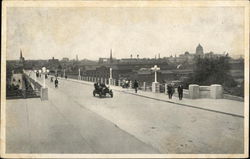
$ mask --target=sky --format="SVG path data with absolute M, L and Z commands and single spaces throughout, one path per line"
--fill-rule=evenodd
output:
M 199 43 L 203 46 L 204 52 L 210 52 L 219 53 L 228 52 L 230 56 L 236 57 L 244 54 L 244 8 L 238 7 L 202 7 L 176 8 L 172 7 L 158 8 L 86 8 L 82 7 L 72 8 L 44 8 L 40 7 L 32 8 L 19 7 L 7 8 L 7 59 L 10 60 L 18 59 L 20 54 L 20 48 L 25 59 L 48 59 L 54 57 L 60 59 L 67 57 L 71 59 L 75 58 L 77 53 L 79 59 L 85 59 L 96 60 L 100 57 L 109 57 L 111 48 L 115 58 L 129 58 L 131 54 L 135 57 L 138 53 L 140 58 L 154 58 L 158 53 L 162 57 L 167 57 L 182 54 L 186 51 L 194 54 L 196 47 Z

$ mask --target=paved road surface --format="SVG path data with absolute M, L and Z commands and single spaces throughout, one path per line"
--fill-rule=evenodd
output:
M 47 81 L 49 89 L 49 101 L 42 102 L 38 99 L 33 99 L 23 100 L 22 106 L 14 103 L 20 103 L 21 100 L 11 101 L 7 101 L 7 114 L 9 113 L 7 120 L 12 121 L 7 130 L 7 143 L 7 151 L 12 152 L 53 153 L 243 153 L 243 118 L 185 107 L 177 106 L 174 104 L 144 98 L 121 92 L 114 91 L 114 98 L 105 98 L 93 97 L 92 93 L 93 89 L 93 85 L 81 84 L 66 80 L 59 80 L 59 88 L 55 89 L 53 84 Z M 17 146 L 17 141 L 19 144 L 27 142 L 27 145 L 21 148 Z M 15 136 L 20 129 L 22 131 L 19 136 Z M 12 133 L 15 137 L 13 139 Z

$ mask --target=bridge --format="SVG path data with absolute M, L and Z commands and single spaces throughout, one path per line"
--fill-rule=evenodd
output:
M 131 89 L 125 89 L 115 86 L 110 86 L 114 93 L 113 99 L 108 97 L 104 98 L 94 97 L 92 93 L 94 87 L 92 82 L 72 79 L 67 79 L 59 78 L 59 87 L 55 88 L 54 83 L 50 82 L 50 77 L 46 81 L 46 86 L 48 89 L 48 100 L 43 101 L 38 98 L 12 100 L 8 100 L 6 104 L 6 115 L 7 119 L 6 136 L 6 153 L 102 153 L 116 153 L 120 154 L 133 153 L 139 153 L 143 154 L 150 153 L 170 154 L 181 153 L 215 153 L 222 154 L 243 153 L 244 149 L 244 102 L 223 99 L 184 99 L 180 101 L 175 97 L 170 101 L 165 94 L 140 91 L 136 93 Z M 38 83 L 43 84 L 43 78 L 36 78 Z M 35 74 L 31 73 L 29 77 L 35 80 Z

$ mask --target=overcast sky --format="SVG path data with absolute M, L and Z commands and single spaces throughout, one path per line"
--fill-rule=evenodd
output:
M 100 57 L 109 57 L 111 48 L 113 51 L 113 57 L 120 58 L 129 58 L 131 53 L 135 57 L 138 53 L 140 57 L 152 58 L 160 53 L 161 57 L 181 54 L 187 51 L 194 53 L 196 46 L 200 43 L 203 47 L 205 52 L 212 51 L 216 53 L 228 52 L 232 56 L 244 54 L 244 12 L 243 8 L 237 7 L 218 7 L 208 8 L 210 7 L 190 8 L 8 8 L 7 13 L 7 59 L 18 59 L 21 48 L 26 59 L 46 59 L 54 57 L 60 59 L 63 57 L 75 58 L 77 53 L 80 59 L 89 59 L 96 60 Z

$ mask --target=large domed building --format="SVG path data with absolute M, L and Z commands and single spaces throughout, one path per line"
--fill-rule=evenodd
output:
M 203 49 L 203 47 L 199 44 L 196 48 L 196 53 L 194 54 L 199 55 L 203 55 L 204 54 Z

